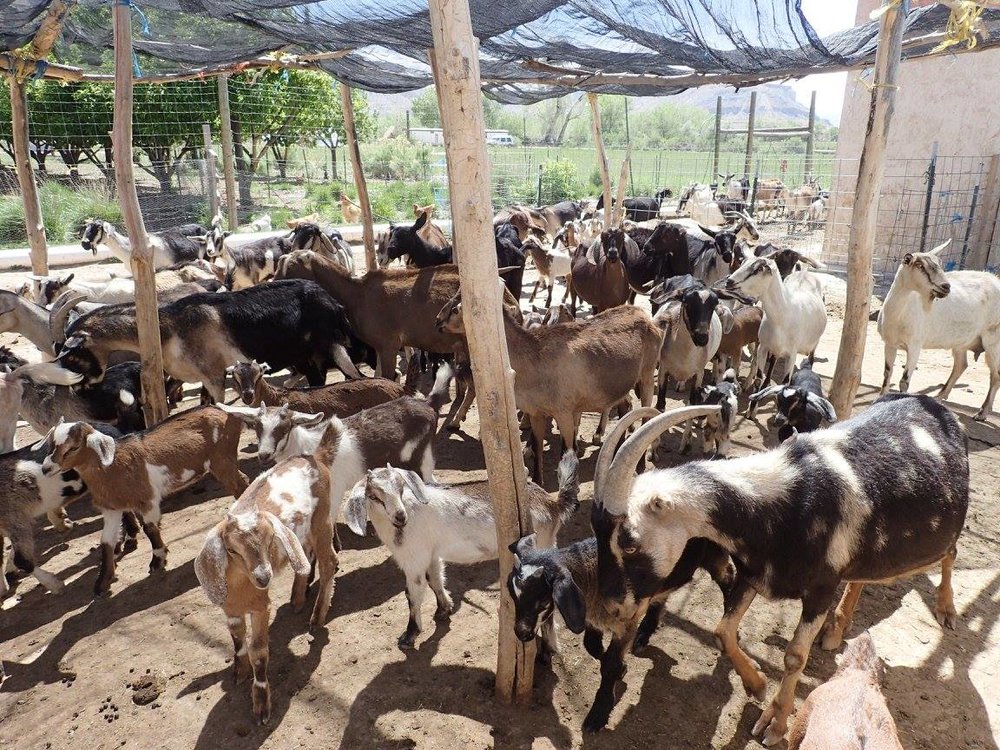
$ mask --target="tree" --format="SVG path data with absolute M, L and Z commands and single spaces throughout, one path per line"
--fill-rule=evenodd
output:
M 29 116 L 32 142 L 43 143 L 60 154 L 72 177 L 77 177 L 80 163 L 85 159 L 92 161 L 107 177 L 112 165 L 104 164 L 97 154 L 98 147 L 110 146 L 109 132 L 112 128 L 113 112 L 113 89 L 108 84 L 62 84 L 52 81 L 38 81 L 29 88 Z
M 441 120 L 437 97 L 434 87 L 429 87 L 411 102 L 411 110 L 415 124 L 419 127 L 426 127 L 437 128 L 441 127 Z

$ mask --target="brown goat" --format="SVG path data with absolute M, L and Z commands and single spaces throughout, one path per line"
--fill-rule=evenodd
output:
M 810 693 L 795 719 L 789 735 L 788 750 L 902 750 L 896 727 L 881 690 L 883 664 L 877 655 L 870 633 L 866 632 L 849 642 L 834 676 Z
M 659 357 L 661 333 L 646 311 L 630 306 L 619 306 L 584 321 L 576 321 L 526 330 L 505 309 L 504 314 L 505 331 L 511 366 L 515 371 L 514 390 L 517 407 L 529 416 L 534 442 L 535 465 L 532 479 L 541 485 L 543 473 L 542 457 L 545 434 L 550 419 L 555 419 L 566 448 L 575 448 L 577 427 L 582 412 L 604 412 L 622 401 L 638 383 L 642 406 L 652 403 L 655 367 Z M 455 334 L 463 334 L 465 330 L 460 295 L 456 295 L 438 314 L 437 327 Z
M 745 347 L 755 347 L 758 341 L 760 325 L 763 317 L 763 310 L 756 306 L 742 306 L 732 312 L 733 327 L 722 335 L 719 347 L 716 353 L 714 369 L 716 380 L 720 379 L 722 373 L 730 368 L 734 368 L 738 381 L 742 360 L 742 354 Z M 744 387 L 750 387 L 748 382 Z
M 270 370 L 267 366 L 252 360 L 234 365 L 231 369 L 235 387 L 246 405 L 255 407 L 260 405 L 273 406 L 288 404 L 292 410 L 305 413 L 322 413 L 326 417 L 333 416 L 346 417 L 368 408 L 406 395 L 405 387 L 394 381 L 382 378 L 357 379 L 311 388 L 284 388 L 268 384 L 264 377 Z
M 272 708 L 268 676 L 268 633 L 270 617 L 270 584 L 274 573 L 290 563 L 295 575 L 291 598 L 294 610 L 299 613 L 305 604 L 311 560 L 315 561 L 319 574 L 319 589 L 310 620 L 310 628 L 324 625 L 330 605 L 338 561 L 333 545 L 333 522 L 330 511 L 330 472 L 324 450 L 320 448 L 317 455 L 288 458 L 258 477 L 233 505 L 225 518 L 210 531 L 195 562 L 195 572 L 208 598 L 225 612 L 234 650 L 234 680 L 239 683 L 253 674 L 254 682 L 251 691 L 254 715 L 259 723 L 267 723 Z M 246 615 L 250 616 L 250 638 L 247 644 Z
M 592 306 L 595 314 L 625 303 L 629 296 L 630 289 L 624 262 L 627 247 L 632 256 L 638 256 L 639 250 L 632 239 L 620 229 L 606 230 L 587 247 L 580 245 L 572 258 L 571 285 L 571 308 L 576 311 L 578 297 Z
M 201 407 L 173 415 L 149 430 L 116 440 L 99 432 L 85 422 L 61 423 L 48 433 L 46 442 L 51 452 L 43 462 L 43 471 L 51 473 L 57 464 L 62 470 L 75 469 L 90 491 L 93 504 L 102 514 L 104 523 L 101 541 L 101 564 L 93 592 L 98 596 L 106 594 L 114 577 L 116 564 L 114 552 L 124 511 L 133 511 L 139 514 L 153 550 L 149 573 L 165 569 L 167 552 L 160 533 L 161 503 L 164 498 L 189 486 L 209 473 L 213 474 L 230 494 L 238 496 L 247 488 L 247 477 L 238 469 L 237 454 L 242 422 L 215 407 Z
M 359 338 L 374 348 L 378 355 L 380 375 L 390 379 L 395 379 L 397 353 L 405 345 L 433 353 L 451 354 L 457 344 L 463 343 L 462 337 L 439 331 L 435 324 L 437 314 L 459 290 L 459 279 L 457 266 L 449 264 L 419 269 L 383 269 L 370 271 L 358 280 L 331 261 L 308 251 L 290 253 L 280 259 L 275 277 L 313 279 L 344 306 L 355 333 Z M 506 304 L 517 307 L 517 303 L 507 291 L 505 297 Z

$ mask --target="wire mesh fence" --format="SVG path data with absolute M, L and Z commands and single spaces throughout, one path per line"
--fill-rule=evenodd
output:
M 235 158 L 236 201 L 242 226 L 267 216 L 255 225 L 282 227 L 287 218 L 315 213 L 334 225 L 355 218 L 341 208 L 342 196 L 355 199 L 352 169 L 343 144 L 340 102 L 333 79 L 321 73 L 260 71 L 228 80 Z M 814 179 L 813 196 L 822 200 L 803 216 L 757 204 L 753 187 L 742 196 L 760 224 L 761 240 L 807 252 L 836 269 L 846 265 L 858 161 L 837 159 L 835 143 L 820 143 L 811 155 L 790 141 L 756 140 L 749 161 L 740 138 L 722 138 L 718 156 L 711 150 L 636 149 L 631 155 L 626 194 L 651 196 L 666 188 L 674 193 L 665 206 L 673 209 L 683 188 L 693 183 L 723 183 L 718 192 L 727 193 L 724 177 L 747 177 L 749 184 L 778 179 L 789 192 Z M 952 241 L 942 255 L 948 268 L 993 267 L 1000 261 L 1000 233 L 995 233 L 999 170 L 990 168 L 990 156 L 923 155 L 889 160 L 878 210 L 875 271 L 877 283 L 887 284 L 904 253 Z M 87 218 L 121 221 L 114 190 L 110 142 L 113 91 L 107 84 L 62 85 L 36 82 L 28 92 L 32 155 L 42 186 L 43 215 L 51 242 L 73 242 Z M 219 102 L 216 81 L 136 87 L 134 157 L 140 203 L 149 228 L 153 231 L 189 222 L 211 222 L 209 197 L 214 189 L 227 205 L 220 157 L 216 185 L 208 184 L 202 127 L 208 123 L 214 152 L 221 156 Z M 376 223 L 408 220 L 413 204 L 435 204 L 440 219 L 449 217 L 447 173 L 443 147 L 411 142 L 393 128 L 375 139 L 382 126 L 360 97 L 354 107 L 363 139 L 361 153 Z M 490 146 L 494 209 L 515 203 L 544 204 L 599 195 L 602 185 L 594 148 L 587 147 Z M 0 245 L 23 244 L 24 226 L 11 152 L 9 114 L 0 111 Z M 612 146 L 607 152 L 613 181 L 617 179 L 626 148 Z M 1 91 L 0 109 L 8 97 Z

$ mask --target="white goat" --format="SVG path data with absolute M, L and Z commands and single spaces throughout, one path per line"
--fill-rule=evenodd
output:
M 445 587 L 444 562 L 470 564 L 495 559 L 497 555 L 497 538 L 489 481 L 454 487 L 424 483 L 416 472 L 386 466 L 369 472 L 352 489 L 345 513 L 348 526 L 356 533 L 365 536 L 369 517 L 380 539 L 390 551 L 405 576 L 410 614 L 407 629 L 399 639 L 400 648 L 410 648 L 422 629 L 420 609 L 428 583 L 438 599 L 435 620 L 449 620 L 454 605 Z M 559 466 L 559 492 L 550 494 L 532 481 L 527 484 L 527 500 L 539 546 L 554 547 L 559 528 L 578 506 L 577 456 L 572 448 L 564 454 Z
M 929 252 L 905 254 L 878 317 L 878 330 L 885 343 L 885 365 L 882 394 L 888 391 L 897 351 L 904 348 L 908 356 L 899 389 L 906 393 L 922 349 L 947 349 L 952 351 L 954 362 L 951 374 L 939 393 L 939 398 L 946 399 L 967 365 L 967 352 L 984 353 L 991 380 L 987 396 L 975 419 L 984 420 L 991 411 L 1000 382 L 1000 279 L 991 273 L 972 271 L 943 272 L 938 255 L 949 243 L 945 242 Z
M 782 359 L 788 361 L 789 375 L 797 354 L 806 354 L 812 363 L 816 348 L 828 322 L 821 282 L 808 270 L 794 271 L 782 282 L 779 270 L 772 259 L 762 256 L 739 268 L 726 279 L 724 287 L 759 299 L 764 311 L 759 334 L 759 346 L 750 372 L 755 377 L 760 365 L 766 362 L 769 354 L 775 359 L 767 368 L 765 382 L 770 382 L 776 362 Z M 815 261 L 803 256 L 802 261 L 814 267 L 820 267 Z
M 697 184 L 688 188 L 682 197 L 686 201 L 689 213 L 692 219 L 699 224 L 710 226 L 717 226 L 725 223 L 725 218 L 721 209 L 716 201 L 710 186 L 701 184 Z

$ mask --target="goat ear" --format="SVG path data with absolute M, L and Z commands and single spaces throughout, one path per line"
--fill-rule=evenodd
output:
M 800 253 L 797 261 L 806 265 L 810 266 L 815 269 L 822 269 L 827 267 L 820 262 L 810 257 L 803 255 Z
M 106 468 L 110 466 L 113 462 L 116 450 L 116 445 L 114 439 L 109 436 L 103 434 L 95 431 L 88 435 L 86 439 L 86 445 L 96 453 L 102 466 Z
M 321 412 L 310 414 L 304 414 L 293 412 L 291 420 L 294 425 L 304 427 L 312 427 L 318 425 L 325 419 L 325 415 Z
M 508 549 L 520 560 L 536 549 L 536 535 L 533 533 L 522 537 L 518 540 L 510 545 Z
M 248 426 L 255 428 L 259 423 L 259 409 L 254 407 L 244 407 L 229 405 L 221 402 L 214 405 L 219 409 L 232 416 L 236 417 Z
M 426 495 L 422 478 L 415 472 L 408 470 L 399 470 L 407 487 L 414 496 L 414 499 L 421 504 L 427 505 L 429 501 Z
M 903 257 L 903 261 L 904 265 L 910 265 L 914 258 L 913 253 L 906 253 Z
M 828 422 L 832 423 L 837 421 L 837 416 L 834 408 L 831 402 L 825 398 L 816 394 L 809 392 L 806 397 L 806 401 L 822 412 L 824 419 Z
M 553 589 L 553 599 L 568 629 L 577 634 L 582 633 L 586 626 L 586 604 L 580 589 L 568 572 L 563 571 L 554 582 Z
M 724 305 L 720 305 L 716 307 L 716 313 L 719 317 L 722 325 L 722 330 L 725 335 L 731 332 L 735 324 L 735 320 L 732 312 L 728 306 Z
M 308 575 L 311 570 L 311 564 L 295 534 L 273 514 L 266 511 L 262 513 L 271 526 L 275 536 L 279 541 L 294 572 L 298 575 Z
M 758 392 L 751 395 L 749 398 L 750 403 L 755 403 L 764 401 L 775 396 L 784 389 L 785 385 L 780 384 L 778 385 L 773 385 Z
M 355 483 L 348 498 L 345 510 L 345 517 L 348 527 L 356 534 L 363 537 L 367 534 L 368 512 L 368 504 L 366 491 L 368 476 Z
M 597 265 L 596 257 L 597 249 L 602 246 L 603 238 L 601 237 L 596 237 L 591 243 L 586 252 L 586 260 L 591 265 Z
M 270 374 L 272 371 L 271 367 L 266 363 L 257 363 L 262 375 L 263 374 Z
M 226 571 L 228 564 L 228 557 L 221 534 L 220 524 L 209 531 L 201 551 L 195 559 L 194 568 L 196 576 L 211 603 L 220 606 L 226 601 L 228 594 L 226 579 Z

